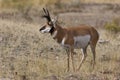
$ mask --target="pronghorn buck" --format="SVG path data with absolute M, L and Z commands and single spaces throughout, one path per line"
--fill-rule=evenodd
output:
M 72 62 L 73 70 L 75 70 L 74 63 L 73 59 L 74 49 L 81 49 L 82 53 L 82 58 L 78 67 L 77 70 L 79 70 L 82 64 L 86 58 L 87 54 L 86 48 L 87 50 L 88 45 L 90 45 L 93 56 L 93 66 L 94 68 L 96 54 L 95 50 L 97 42 L 99 38 L 99 35 L 95 28 L 91 27 L 92 26 L 87 26 L 83 25 L 76 27 L 72 27 L 64 28 L 57 24 L 55 19 L 54 22 L 51 18 L 48 10 L 43 8 L 43 10 L 45 14 L 46 15 L 41 16 L 47 19 L 47 23 L 43 26 L 40 28 L 40 32 L 43 33 L 50 33 L 53 38 L 54 39 L 60 44 L 64 47 L 67 53 L 68 58 L 67 59 L 68 72 L 70 69 L 70 59 L 72 59 Z

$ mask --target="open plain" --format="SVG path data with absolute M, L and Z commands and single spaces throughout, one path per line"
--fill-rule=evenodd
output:
M 120 23 L 120 6 L 117 4 L 82 4 L 81 3 L 82 7 L 76 8 L 70 8 L 72 9 L 67 8 L 66 10 L 62 9 L 54 9 L 50 8 L 50 13 L 54 19 L 55 15 L 59 16 L 59 23 L 64 27 L 74 26 L 78 26 L 82 24 L 94 26 L 97 30 L 99 32 L 100 38 L 100 39 L 97 45 L 96 52 L 96 63 L 94 71 L 91 66 L 92 54 L 90 48 L 88 48 L 88 55 L 86 60 L 83 64 L 79 72 L 73 72 L 72 67 L 70 72 L 66 72 L 67 66 L 67 56 L 65 50 L 58 44 L 52 38 L 50 34 L 41 34 L 39 31 L 40 27 L 45 23 L 45 19 L 41 18 L 42 13 L 42 7 L 39 9 L 31 8 L 27 14 L 25 14 L 19 10 L 9 9 L 1 10 L 0 13 L 0 80 L 120 80 L 120 32 L 114 33 L 115 32 L 110 32 L 105 29 L 105 24 L 114 20 L 117 19 L 119 23 Z M 74 56 L 75 60 L 74 61 L 76 66 L 78 66 L 80 60 L 82 55 L 80 50 L 74 50 L 78 53 Z M 119 25 L 120 28 L 120 24 Z

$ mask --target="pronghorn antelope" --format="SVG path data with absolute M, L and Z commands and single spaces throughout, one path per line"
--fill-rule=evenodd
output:
M 87 50 L 88 45 L 90 45 L 93 56 L 93 66 L 94 68 L 96 54 L 95 50 L 97 42 L 99 38 L 98 32 L 97 32 L 95 28 L 88 26 L 83 25 L 76 27 L 72 27 L 64 28 L 57 24 L 55 19 L 54 22 L 51 18 L 48 10 L 43 8 L 43 10 L 45 14 L 46 15 L 41 16 L 47 19 L 47 23 L 43 26 L 40 28 L 40 32 L 45 33 L 50 33 L 53 38 L 54 39 L 66 49 L 67 55 L 68 56 L 67 60 L 68 72 L 70 68 L 70 56 L 72 60 L 73 71 L 74 69 L 75 71 L 74 63 L 73 59 L 74 49 L 78 49 L 80 48 L 82 52 L 82 58 L 80 62 L 80 65 L 79 65 L 77 70 L 79 70 L 82 64 L 86 58 L 87 54 L 86 48 Z

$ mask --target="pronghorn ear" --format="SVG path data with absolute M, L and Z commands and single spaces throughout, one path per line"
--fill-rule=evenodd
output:
M 55 19 L 55 24 L 58 20 L 58 16 L 56 16 Z
M 53 25 L 55 28 L 58 21 L 58 16 L 53 19 L 52 20 Z

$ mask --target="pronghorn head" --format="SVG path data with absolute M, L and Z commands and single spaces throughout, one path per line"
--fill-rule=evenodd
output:
M 43 10 L 45 14 L 45 15 L 42 16 L 42 17 L 47 19 L 47 22 L 44 24 L 46 25 L 44 25 L 40 28 L 40 32 L 45 33 L 51 33 L 51 31 L 55 28 L 54 24 L 55 26 L 56 21 L 51 19 L 50 15 L 48 10 L 43 8 Z

